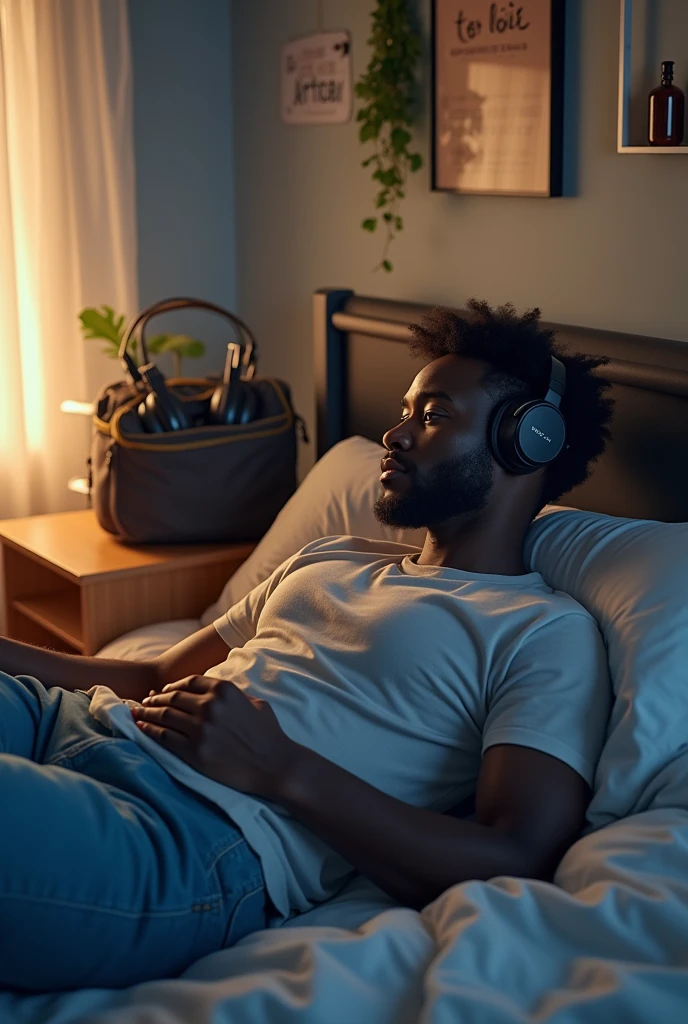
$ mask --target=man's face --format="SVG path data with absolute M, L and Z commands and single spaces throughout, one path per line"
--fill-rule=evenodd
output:
M 488 446 L 487 429 L 494 402 L 479 384 L 489 365 L 475 359 L 450 355 L 434 360 L 421 370 L 402 401 L 401 420 L 383 436 L 383 445 L 393 451 L 382 460 L 381 493 L 373 508 L 377 520 L 388 526 L 409 528 L 432 527 L 448 521 L 467 517 L 486 506 L 493 486 L 494 463 Z M 387 469 L 386 459 L 398 462 L 404 471 L 383 472 Z

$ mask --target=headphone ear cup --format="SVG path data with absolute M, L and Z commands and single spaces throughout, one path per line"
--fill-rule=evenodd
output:
M 525 401 L 516 399 L 502 403 L 495 411 L 491 423 L 490 438 L 493 455 L 502 467 L 512 474 L 523 475 L 532 473 L 550 464 L 564 447 L 566 435 L 565 421 L 559 409 L 552 404 L 537 400 Z
M 165 393 L 148 394 L 145 401 L 150 411 L 154 410 L 155 417 L 160 424 L 163 432 L 170 432 L 187 429 L 192 425 L 184 407 L 175 396 L 166 391 Z
M 211 397 L 206 422 L 209 425 L 217 424 L 223 421 L 225 411 L 224 407 L 225 403 L 226 391 L 224 384 L 216 386 Z
M 250 384 L 244 381 L 241 388 L 243 396 L 243 401 L 239 417 L 237 422 L 244 424 L 251 422 L 259 417 L 258 400 L 258 394 L 257 389 Z
M 510 473 L 520 475 L 529 474 L 547 466 L 555 460 L 566 444 L 566 423 L 560 405 L 566 384 L 566 366 L 558 359 L 552 355 L 549 385 L 544 399 L 508 398 L 494 409 L 488 431 L 491 450 L 496 461 Z
M 148 394 L 145 400 L 140 403 L 137 409 L 138 417 L 145 432 L 150 433 L 160 433 L 165 432 L 165 428 L 158 419 L 155 408 L 155 400 L 153 395 Z
M 208 425 L 232 425 L 238 421 L 243 406 L 240 382 L 236 376 L 229 384 L 221 383 L 216 387 L 211 398 L 207 421 Z
M 523 400 L 512 400 L 503 401 L 495 410 L 491 419 L 490 432 L 490 447 L 495 460 L 508 472 L 521 475 L 534 471 L 535 467 L 531 467 L 524 463 L 520 457 L 516 444 L 517 433 L 521 417 L 515 414 L 525 406 Z
M 565 445 L 566 435 L 565 421 L 559 408 L 548 402 L 537 401 L 527 404 L 519 414 L 515 443 L 518 454 L 524 464 L 535 469 L 548 465 L 557 457 Z
M 176 431 L 190 428 L 192 424 L 191 419 L 182 402 L 172 392 L 167 389 L 164 378 L 156 366 L 151 363 L 139 368 L 141 376 L 148 393 L 139 408 L 144 428 L 151 433 Z M 140 410 L 143 404 L 149 415 Z

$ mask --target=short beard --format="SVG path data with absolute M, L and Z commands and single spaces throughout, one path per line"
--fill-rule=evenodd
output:
M 469 452 L 436 465 L 424 478 L 414 478 L 404 494 L 398 495 L 386 490 L 374 503 L 373 510 L 376 519 L 382 524 L 389 527 L 410 529 L 429 528 L 450 520 L 468 516 L 486 507 L 493 484 L 493 465 L 488 445 L 484 442 Z

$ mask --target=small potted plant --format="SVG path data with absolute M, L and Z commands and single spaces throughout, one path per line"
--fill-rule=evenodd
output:
M 117 316 L 111 307 L 104 305 L 99 309 L 92 307 L 83 309 L 78 316 L 84 338 L 88 340 L 94 339 L 106 341 L 106 346 L 101 350 L 110 358 L 117 359 L 121 341 L 128 321 L 124 315 Z M 182 334 L 170 334 L 162 333 L 145 340 L 149 355 L 167 353 L 171 353 L 173 359 L 174 377 L 182 377 L 182 358 L 198 358 L 205 354 L 205 344 L 201 341 Z M 128 347 L 134 361 L 138 363 L 137 341 L 133 338 Z

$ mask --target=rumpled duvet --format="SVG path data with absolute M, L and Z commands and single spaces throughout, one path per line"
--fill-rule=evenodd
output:
M 677 1024 L 688 1019 L 688 810 L 663 806 L 613 823 L 583 837 L 565 854 L 552 883 L 508 877 L 457 884 L 419 913 L 398 906 L 363 878 L 357 878 L 338 897 L 278 929 L 256 933 L 234 947 L 203 958 L 176 980 L 147 983 L 122 991 L 93 990 L 50 996 L 0 995 L 1 1024 L 115 1024 L 365 1024 L 514 1024 L 523 1022 L 605 1024 Z
M 42 996 L 0 995 L 0 1024 L 283 1024 L 591 1024 L 681 1024 L 688 1019 L 688 744 L 684 744 L 642 788 L 642 813 L 630 814 L 585 835 L 565 854 L 552 883 L 508 877 L 458 883 L 419 913 L 399 906 L 367 880 L 357 877 L 336 898 L 279 928 L 250 935 L 234 947 L 203 958 L 177 979 L 143 984 L 120 991 L 93 990 Z M 154 656 L 198 627 L 196 621 L 187 620 L 138 630 L 100 652 L 104 656 L 138 658 Z M 679 681 L 671 713 L 684 718 L 685 689 Z M 622 785 L 618 805 L 629 805 Z M 650 726 L 657 717 L 645 711 Z

